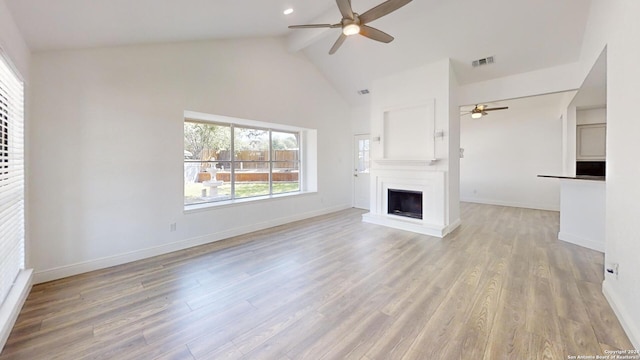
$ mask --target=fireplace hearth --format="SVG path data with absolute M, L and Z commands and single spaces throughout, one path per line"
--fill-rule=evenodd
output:
M 423 219 L 422 198 L 423 194 L 419 191 L 414 191 L 394 189 L 388 189 L 387 199 L 388 209 L 388 214 L 400 216 L 417 219 Z

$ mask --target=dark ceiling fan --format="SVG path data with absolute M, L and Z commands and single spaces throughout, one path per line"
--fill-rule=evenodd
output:
M 396 10 L 412 1 L 413 0 L 389 0 L 361 14 L 355 13 L 352 8 L 350 0 L 335 0 L 342 16 L 340 23 L 334 24 L 320 24 L 292 25 L 288 27 L 293 29 L 310 28 L 342 28 L 341 34 L 330 50 L 328 54 L 334 54 L 346 39 L 350 35 L 360 34 L 371 39 L 385 43 L 388 43 L 394 40 L 392 36 L 375 28 L 365 25 Z
M 490 108 L 485 105 L 475 105 L 475 107 L 470 111 L 464 112 L 460 115 L 464 115 L 471 114 L 471 117 L 475 119 L 481 118 L 483 116 L 488 115 L 488 111 L 506 110 L 509 107 L 498 107 Z

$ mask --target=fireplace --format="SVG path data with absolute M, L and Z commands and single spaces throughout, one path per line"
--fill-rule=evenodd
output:
M 423 195 L 421 191 L 414 191 L 394 189 L 388 189 L 387 200 L 388 214 L 407 217 L 417 219 L 423 219 L 422 199 Z
M 446 210 L 448 205 L 446 195 L 445 186 L 448 173 L 407 162 L 390 161 L 392 162 L 373 162 L 376 167 L 372 167 L 371 177 L 376 180 L 372 183 L 372 200 L 370 213 L 363 214 L 363 221 L 384 226 L 442 238 L 458 226 L 459 220 L 447 226 Z

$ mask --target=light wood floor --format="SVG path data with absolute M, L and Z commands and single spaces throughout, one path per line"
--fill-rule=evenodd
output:
M 351 209 L 183 251 L 34 286 L 0 359 L 291 359 L 567 359 L 567 355 L 602 355 L 606 349 L 633 349 L 602 294 L 603 254 L 557 241 L 559 213 L 463 203 L 463 225 L 446 239 L 439 239 L 360 222 L 362 211 Z

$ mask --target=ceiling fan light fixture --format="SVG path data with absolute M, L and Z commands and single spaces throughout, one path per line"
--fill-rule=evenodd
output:
M 476 119 L 478 119 L 482 117 L 482 113 L 480 112 L 472 112 L 471 114 L 471 118 Z
M 351 5 L 351 0 L 335 0 L 338 8 L 342 17 L 339 23 L 331 24 L 327 23 L 321 24 L 289 25 L 289 29 L 332 28 L 341 28 L 342 32 L 329 51 L 329 55 L 333 54 L 338 50 L 349 36 L 358 34 L 373 40 L 384 43 L 388 43 L 394 40 L 393 36 L 366 24 L 387 15 L 406 5 L 413 0 L 387 0 L 361 14 L 354 12 Z
M 347 36 L 358 34 L 360 31 L 360 26 L 354 23 L 346 25 L 345 25 L 342 30 L 343 34 Z
M 283 13 L 285 15 L 289 15 L 293 13 L 294 12 L 293 8 L 288 8 L 284 10 Z

